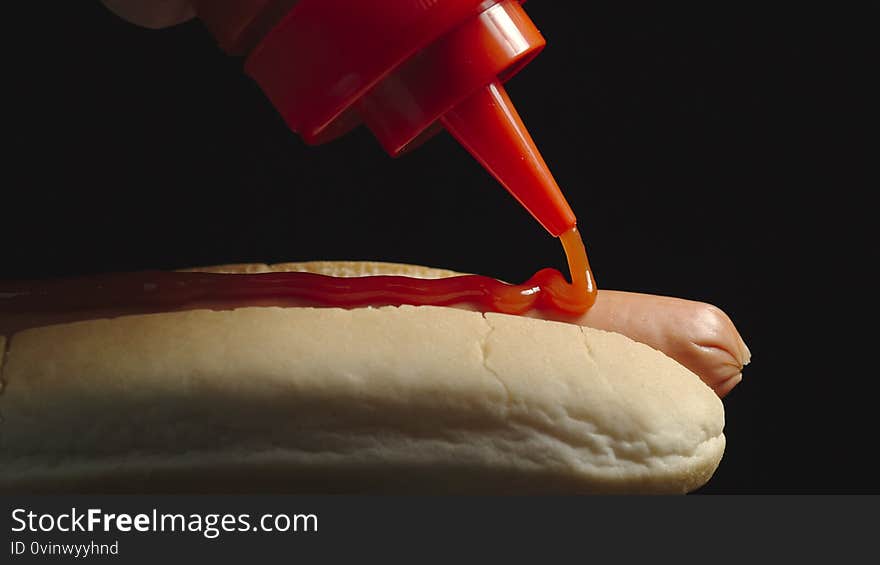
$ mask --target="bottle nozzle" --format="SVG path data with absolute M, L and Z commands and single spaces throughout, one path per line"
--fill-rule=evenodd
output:
M 501 83 L 496 81 L 479 90 L 444 115 L 441 120 L 446 129 L 556 238 L 576 225 L 575 216 Z

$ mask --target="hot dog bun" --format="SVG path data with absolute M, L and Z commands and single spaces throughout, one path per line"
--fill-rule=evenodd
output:
M 750 362 L 751 353 L 730 318 L 720 309 L 707 303 L 664 296 L 600 289 L 596 302 L 588 312 L 581 316 L 572 316 L 556 313 L 554 320 L 620 333 L 663 352 L 694 372 L 722 398 L 741 381 L 743 367 Z M 254 264 L 223 265 L 190 270 L 205 272 L 226 273 L 252 273 L 285 271 L 312 272 L 339 277 L 381 275 L 395 275 L 422 278 L 441 278 L 463 274 L 451 271 L 413 265 L 372 262 L 324 262 L 290 263 L 274 265 Z M 526 314 L 530 316 L 546 318 L 555 314 L 543 311 Z M 471 308 L 459 304 L 459 308 Z
M 30 328 L 8 336 L 0 378 L 5 385 L 0 400 L 0 489 L 7 491 L 361 492 L 684 493 L 702 486 L 717 468 L 725 447 L 723 406 L 717 395 L 689 370 L 657 350 L 618 334 L 567 323 L 441 307 L 328 308 L 255 306 L 221 311 L 203 309 L 94 319 Z M 276 268 L 309 269 L 335 275 L 392 274 L 443 276 L 449 272 L 420 270 L 414 267 L 343 263 Z

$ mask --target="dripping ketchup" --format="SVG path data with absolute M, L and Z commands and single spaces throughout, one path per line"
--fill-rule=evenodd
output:
M 532 309 L 551 310 L 572 314 L 584 313 L 594 303 L 597 291 L 581 237 L 575 227 L 559 236 L 567 256 L 571 279 L 570 283 L 556 269 L 542 269 L 522 285 L 512 285 L 484 276 L 468 275 L 437 279 L 422 279 L 394 276 L 373 276 L 346 278 L 299 272 L 240 274 L 150 271 L 37 282 L 0 282 L 0 313 L 44 312 L 141 307 L 171 309 L 201 302 L 248 303 L 252 301 L 296 299 L 333 307 L 342 307 L 470 304 L 482 310 L 520 315 Z

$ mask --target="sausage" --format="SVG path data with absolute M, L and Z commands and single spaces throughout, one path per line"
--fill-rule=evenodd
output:
M 534 311 L 527 316 L 565 322 L 620 333 L 663 352 L 696 374 L 722 398 L 741 381 L 743 367 L 750 362 L 750 352 L 730 318 L 720 308 L 706 303 L 670 297 L 601 289 L 592 308 L 582 316 L 571 316 L 560 312 Z M 312 263 L 293 263 L 269 266 L 256 264 L 219 266 L 194 269 L 201 272 L 252 273 L 276 271 L 308 271 L 337 276 L 363 276 L 385 274 L 432 278 L 456 275 L 460 273 L 411 265 L 358 262 L 316 262 Z M 0 313 L 0 335 L 9 335 L 22 329 L 85 319 L 151 312 L 142 308 L 97 311 L 30 314 Z M 226 309 L 241 307 L 241 303 L 200 303 L 186 305 L 184 309 L 204 308 L 211 309 Z M 282 304 L 270 301 L 248 303 L 249 306 L 319 306 L 298 300 L 287 300 Z M 457 308 L 472 310 L 470 305 L 460 304 Z
M 718 307 L 706 303 L 663 296 L 607 290 L 599 291 L 596 303 L 585 315 L 570 321 L 586 326 L 620 333 L 661 351 L 696 374 L 723 399 L 742 379 L 742 370 L 750 361 L 751 353 L 728 315 Z

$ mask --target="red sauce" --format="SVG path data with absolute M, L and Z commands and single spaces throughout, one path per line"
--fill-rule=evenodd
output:
M 521 314 L 533 309 L 555 310 L 575 314 L 584 313 L 594 303 L 597 291 L 581 238 L 576 227 L 560 236 L 567 256 L 572 279 L 570 284 L 556 269 L 542 269 L 522 285 L 511 285 L 485 276 L 469 275 L 432 280 L 393 276 L 341 278 L 309 273 L 226 274 L 152 271 L 37 282 L 0 282 L 0 312 L 56 312 L 123 307 L 159 307 L 171 309 L 199 302 L 234 302 L 238 301 L 298 299 L 334 307 L 350 307 L 393 305 L 446 305 L 469 303 L 485 311 Z

